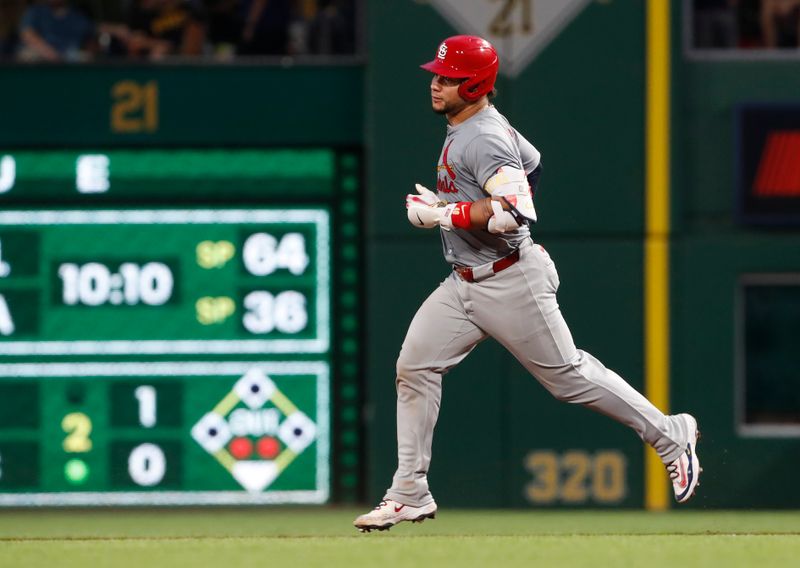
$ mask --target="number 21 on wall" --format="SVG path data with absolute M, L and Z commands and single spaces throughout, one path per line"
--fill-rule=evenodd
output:
M 111 130 L 115 133 L 152 133 L 157 131 L 159 127 L 159 94 L 158 83 L 154 81 L 140 83 L 130 80 L 125 80 L 115 83 L 112 87 Z

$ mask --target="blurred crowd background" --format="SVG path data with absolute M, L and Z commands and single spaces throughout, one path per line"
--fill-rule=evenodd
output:
M 225 61 L 242 56 L 348 55 L 357 52 L 357 0 L 0 0 L 0 59 L 5 61 L 40 62 L 79 62 L 120 59 L 152 61 L 178 57 L 201 57 Z
M 800 0 L 693 0 L 693 47 L 703 49 L 791 49 L 800 47 Z
M 360 0 L 0 0 L 0 62 L 80 62 L 124 59 L 150 61 L 181 57 L 190 57 L 224 61 L 251 56 L 351 55 L 360 51 L 358 40 Z M 695 49 L 800 49 L 800 0 L 690 0 L 691 47 Z

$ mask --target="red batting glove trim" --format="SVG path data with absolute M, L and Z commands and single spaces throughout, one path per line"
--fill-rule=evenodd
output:
M 467 230 L 472 229 L 471 216 L 470 209 L 471 211 L 472 202 L 458 202 L 453 210 L 451 217 L 452 226 Z

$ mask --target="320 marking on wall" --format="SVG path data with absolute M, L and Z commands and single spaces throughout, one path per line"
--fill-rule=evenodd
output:
M 618 450 L 603 450 L 592 453 L 582 450 L 568 450 L 560 453 L 550 450 L 536 450 L 527 454 L 522 465 L 534 478 L 524 487 L 524 495 L 529 502 L 536 504 L 584 504 L 590 502 L 605 504 L 617 503 L 625 498 L 627 491 L 625 456 Z

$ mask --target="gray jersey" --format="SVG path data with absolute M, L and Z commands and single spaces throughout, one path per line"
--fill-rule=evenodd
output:
M 447 127 L 447 134 L 437 169 L 437 188 L 439 197 L 447 202 L 476 201 L 489 196 L 483 188 L 488 180 L 504 165 L 523 169 L 527 175 L 540 163 L 540 153 L 509 124 L 508 120 L 491 105 L 460 124 Z M 444 255 L 448 263 L 465 266 L 475 266 L 491 262 L 509 254 L 529 235 L 529 227 L 523 226 L 513 232 L 502 234 L 493 234 L 485 230 L 470 231 L 454 228 L 450 231 L 441 230 Z

